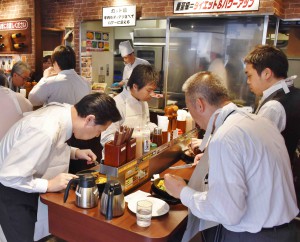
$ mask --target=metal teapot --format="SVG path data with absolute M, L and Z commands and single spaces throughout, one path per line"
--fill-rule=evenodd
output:
M 64 201 L 65 203 L 68 197 L 69 191 L 69 190 L 72 184 L 77 184 L 75 192 L 76 196 L 75 204 L 79 207 L 84 208 L 92 208 L 97 206 L 99 197 L 99 194 L 97 186 L 95 182 L 95 178 L 90 174 L 86 174 L 82 175 L 79 175 L 79 178 L 71 179 L 68 184 L 64 194 Z
M 106 220 L 111 220 L 113 216 L 114 217 L 120 216 L 123 215 L 125 207 L 125 203 L 124 196 L 120 182 L 116 180 L 111 180 L 107 182 L 105 186 L 103 194 L 102 192 L 100 208 L 101 213 L 105 215 Z

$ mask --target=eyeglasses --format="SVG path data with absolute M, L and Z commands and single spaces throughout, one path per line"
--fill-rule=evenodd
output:
M 25 81 L 30 81 L 32 79 L 29 77 L 24 77 L 18 73 L 15 73 Z

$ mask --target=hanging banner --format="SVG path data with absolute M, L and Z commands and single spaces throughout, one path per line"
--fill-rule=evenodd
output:
M 243 11 L 255 11 L 259 9 L 259 0 L 193 0 L 174 0 L 174 13 L 195 13 L 214 12 Z
M 103 18 L 102 23 L 103 23 L 103 27 L 125 26 L 135 26 L 136 24 L 136 7 L 137 6 L 134 5 L 130 6 L 123 6 L 109 7 L 103 8 L 103 15 L 102 13 Z

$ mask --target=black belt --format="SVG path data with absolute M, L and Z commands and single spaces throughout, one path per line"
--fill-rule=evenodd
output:
M 278 226 L 276 226 L 269 228 L 262 228 L 261 231 L 269 231 L 273 230 L 274 231 L 279 230 L 285 228 L 289 226 L 289 223 L 286 223 Z

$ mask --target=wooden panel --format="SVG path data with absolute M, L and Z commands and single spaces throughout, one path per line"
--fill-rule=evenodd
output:
M 42 29 L 42 50 L 45 51 L 53 51 L 55 47 L 62 44 L 63 36 L 64 32 L 63 30 L 59 31 L 45 30 Z
M 20 18 L 18 19 L 12 19 L 0 20 L 0 45 L 3 44 L 3 45 L 0 49 L 0 54 L 23 54 L 32 53 L 32 48 L 31 25 L 31 18 Z
M 75 193 L 71 189 L 69 195 L 67 202 L 63 204 L 63 193 L 48 193 L 41 195 L 42 202 L 48 205 L 49 215 L 49 223 L 50 233 L 63 239 L 69 241 L 103 241 L 107 242 L 124 241 L 134 241 L 147 242 L 152 241 L 159 242 L 174 241 L 174 235 L 178 236 L 178 231 L 182 235 L 186 225 L 187 219 L 187 208 L 181 204 L 174 205 L 170 205 L 170 211 L 166 215 L 152 218 L 151 226 L 146 228 L 139 227 L 136 223 L 136 216 L 126 206 L 124 215 L 120 217 L 114 218 L 110 221 L 106 221 L 104 216 L 100 212 L 100 203 L 97 208 L 87 209 L 78 208 L 75 204 Z M 188 180 L 193 172 L 193 168 L 179 170 L 165 170 L 161 175 L 168 173 L 179 175 Z M 150 192 L 151 183 L 150 181 L 140 187 L 139 190 Z M 180 165 L 185 164 L 183 161 L 179 161 L 173 165 Z

